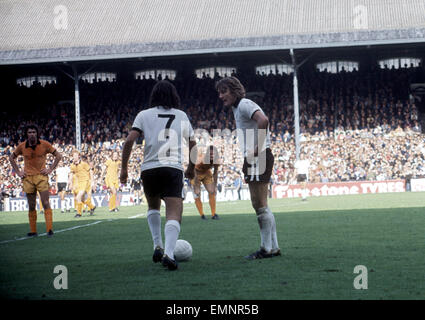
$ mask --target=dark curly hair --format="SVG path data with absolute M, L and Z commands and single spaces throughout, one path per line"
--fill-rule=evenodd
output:
M 167 80 L 163 80 L 156 83 L 152 90 L 149 103 L 150 107 L 154 107 L 161 106 L 168 109 L 173 108 L 180 108 L 180 98 L 174 85 Z

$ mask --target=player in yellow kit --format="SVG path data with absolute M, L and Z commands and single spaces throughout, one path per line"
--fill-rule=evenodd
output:
M 85 212 L 85 210 L 88 206 L 87 202 L 88 203 L 92 203 L 91 198 L 92 200 L 92 193 L 94 189 L 94 175 L 92 174 L 91 177 L 90 181 L 90 185 L 91 187 L 87 189 L 87 198 L 84 207 L 83 212 Z M 93 172 L 94 170 L 94 165 L 93 161 L 90 161 L 90 157 L 87 156 L 87 153 L 82 159 L 89 164 L 92 173 Z
M 74 213 L 75 211 L 76 213 L 78 204 L 77 199 L 78 192 L 77 191 L 77 178 L 75 174 L 72 179 L 72 185 L 68 184 L 70 187 L 70 191 L 71 189 L 74 199 Z
M 77 213 L 74 217 L 81 217 L 81 214 L 84 204 L 86 204 L 90 210 L 90 215 L 93 215 L 96 206 L 92 204 L 89 195 L 91 194 L 92 186 L 92 169 L 88 163 L 81 160 L 79 151 L 73 151 L 73 163 L 70 168 L 71 169 L 71 173 L 69 181 L 70 186 L 71 189 L 75 189 L 77 196 L 76 195 L 77 203 Z M 76 179 L 76 186 L 73 185 L 74 181 L 74 176 Z
M 112 157 L 105 162 L 105 165 L 102 171 L 102 177 L 105 176 L 105 182 L 107 187 L 110 191 L 109 206 L 109 212 L 115 212 L 119 211 L 116 204 L 117 198 L 117 190 L 119 185 L 118 176 L 118 170 L 121 164 L 119 157 L 118 152 L 114 151 L 112 154 Z M 106 170 L 106 176 L 104 175 Z
M 191 184 L 194 192 L 195 204 L 201 216 L 201 218 L 205 220 L 206 218 L 204 214 L 202 202 L 200 198 L 201 187 L 201 183 L 203 184 L 208 193 L 209 199 L 209 204 L 211 209 L 212 219 L 217 220 L 220 218 L 216 213 L 216 202 L 217 182 L 219 162 L 218 151 L 213 145 L 207 147 L 205 152 L 198 152 L 198 159 L 195 166 L 195 176 L 193 180 L 191 180 Z M 214 167 L 214 173 L 210 170 Z

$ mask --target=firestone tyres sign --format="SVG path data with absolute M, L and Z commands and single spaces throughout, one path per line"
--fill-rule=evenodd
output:
M 344 195 L 367 194 L 381 193 L 404 192 L 406 191 L 405 180 L 388 180 L 386 181 L 367 181 L 324 183 L 308 184 L 307 186 L 308 196 L 325 196 Z M 302 196 L 303 190 L 300 185 L 275 185 L 273 188 L 273 198 L 296 198 Z

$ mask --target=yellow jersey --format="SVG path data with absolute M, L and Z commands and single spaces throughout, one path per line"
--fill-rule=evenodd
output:
M 77 179 L 77 183 L 80 184 L 85 182 L 90 181 L 90 172 L 91 168 L 89 164 L 87 162 L 81 161 L 77 164 L 72 164 L 70 168 L 73 175 Z
M 105 164 L 106 166 L 106 179 L 109 180 L 113 181 L 114 180 L 118 180 L 118 170 L 121 164 L 121 161 L 118 160 L 114 161 L 112 159 L 108 159 Z

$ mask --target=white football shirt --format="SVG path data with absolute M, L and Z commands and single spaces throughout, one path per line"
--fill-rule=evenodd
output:
M 59 183 L 67 183 L 68 181 L 68 177 L 70 172 L 70 168 L 66 166 L 64 166 L 56 169 L 56 181 Z
M 252 119 L 253 114 L 257 111 L 264 112 L 255 102 L 249 99 L 244 98 L 240 100 L 240 101 L 237 107 L 232 107 L 235 119 L 238 135 L 239 142 L 243 155 L 247 157 L 247 150 L 253 150 L 258 143 L 258 126 L 256 121 Z M 267 127 L 266 138 L 266 143 L 265 148 L 270 148 L 270 133 Z
M 309 168 L 310 164 L 309 160 L 298 160 L 297 162 L 296 160 L 294 167 L 296 168 L 297 172 L 297 174 L 306 174 L 306 175 L 308 179 Z
M 155 107 L 139 112 L 131 128 L 143 132 L 145 141 L 144 152 L 144 159 L 141 168 L 142 171 L 160 167 L 170 167 L 183 170 L 183 149 L 182 147 L 184 143 L 188 144 L 190 139 L 194 137 L 194 132 L 186 113 L 180 110 L 172 108 L 168 109 L 161 107 Z

